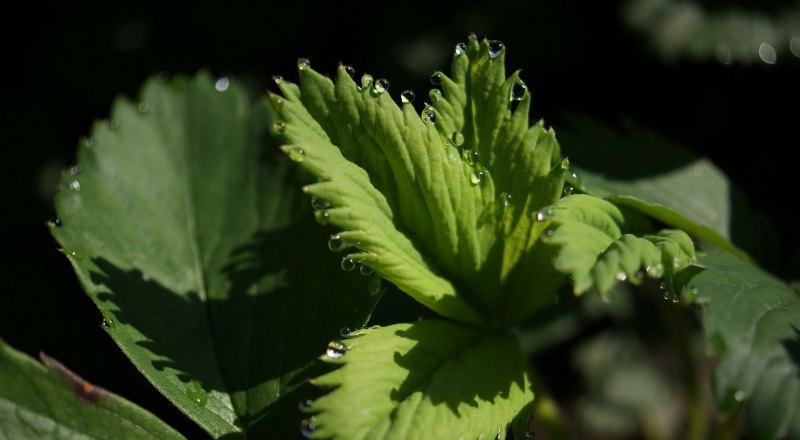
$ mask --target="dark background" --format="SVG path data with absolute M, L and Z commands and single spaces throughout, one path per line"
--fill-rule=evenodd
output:
M 752 206 L 770 218 L 779 247 L 767 268 L 786 279 L 800 278 L 800 240 L 791 210 L 797 207 L 795 151 L 799 145 L 800 60 L 784 49 L 775 65 L 755 62 L 726 66 L 711 58 L 663 61 L 641 34 L 624 25 L 622 2 L 582 2 L 572 5 L 501 0 L 484 3 L 461 2 L 457 7 L 446 2 L 394 3 L 291 2 L 251 4 L 230 0 L 199 6 L 195 3 L 67 1 L 52 5 L 36 2 L 19 3 L 20 10 L 2 15 L 4 144 L 2 238 L 3 297 L 0 301 L 0 337 L 32 355 L 41 350 L 59 359 L 87 379 L 119 393 L 153 411 L 192 438 L 202 433 L 144 381 L 100 327 L 101 316 L 81 290 L 74 274 L 47 230 L 46 222 L 51 216 L 54 181 L 73 159 L 79 137 L 87 135 L 93 120 L 107 117 L 112 100 L 120 94 L 133 97 L 147 77 L 163 71 L 192 74 L 204 68 L 215 75 L 232 75 L 262 94 L 270 85 L 269 76 L 279 74 L 293 79 L 296 57 L 309 57 L 317 70 L 332 74 L 339 61 L 391 81 L 391 94 L 414 88 L 419 96 L 429 87 L 427 78 L 433 69 L 446 70 L 453 45 L 472 32 L 505 42 L 508 69 L 523 68 L 523 77 L 533 93 L 533 115 L 558 128 L 569 114 L 585 114 L 609 124 L 621 124 L 654 131 L 711 158 L 747 196 Z M 739 2 L 745 8 L 775 14 L 791 2 L 760 3 Z M 723 1 L 706 2 L 708 10 L 727 7 Z

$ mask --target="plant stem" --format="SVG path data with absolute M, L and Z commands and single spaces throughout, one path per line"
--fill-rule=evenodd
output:
M 685 438 L 689 440 L 702 440 L 706 438 L 708 430 L 708 403 L 701 390 L 698 382 L 694 358 L 691 351 L 691 343 L 690 334 L 682 308 L 664 301 L 661 306 L 666 323 L 672 337 L 673 343 L 679 362 L 680 374 L 687 399 L 687 430 Z

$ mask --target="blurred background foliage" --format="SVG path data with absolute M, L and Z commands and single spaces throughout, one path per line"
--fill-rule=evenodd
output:
M 594 174 L 629 180 L 664 171 L 667 163 L 687 163 L 681 157 L 705 156 L 728 175 L 740 210 L 732 210 L 731 235 L 769 270 L 787 280 L 800 278 L 800 227 L 789 212 L 797 206 L 797 164 L 790 158 L 799 145 L 800 9 L 795 1 L 711 0 L 701 2 L 654 0 L 595 2 L 528 2 L 520 0 L 445 2 L 241 2 L 107 2 L 75 0 L 48 5 L 28 1 L 5 13 L 1 31 L 5 66 L 3 70 L 4 179 L 5 197 L 2 234 L 3 297 L 0 301 L 0 334 L 9 344 L 32 354 L 42 349 L 89 379 L 137 402 L 192 438 L 202 434 L 149 386 L 100 328 L 101 316 L 81 290 L 71 269 L 47 231 L 56 181 L 73 160 L 79 137 L 87 135 L 92 120 L 107 117 L 111 101 L 120 93 L 134 98 L 147 76 L 206 71 L 247 85 L 257 95 L 269 89 L 272 74 L 294 79 L 295 58 L 308 56 L 317 70 L 331 74 L 340 61 L 390 81 L 393 96 L 408 88 L 424 93 L 432 70 L 447 70 L 453 46 L 471 31 L 506 43 L 508 70 L 520 68 L 533 96 L 532 114 L 564 133 L 562 145 L 575 164 Z M 679 393 L 664 382 L 674 360 L 663 354 L 659 328 L 642 331 L 642 318 L 626 309 L 631 301 L 646 302 L 639 314 L 660 313 L 647 299 L 619 300 L 616 311 L 585 313 L 589 326 L 580 328 L 552 317 L 556 334 L 572 328 L 562 339 L 543 338 L 534 360 L 559 392 L 553 394 L 585 427 L 605 431 L 609 438 L 625 437 L 648 417 L 647 426 L 663 426 L 665 417 L 680 417 L 681 410 L 672 403 Z M 620 381 L 639 381 L 646 394 L 610 393 Z M 665 159 L 647 153 L 651 145 L 665 142 L 679 147 Z M 606 365 L 619 363 L 629 370 L 605 373 Z M 620 155 L 620 140 L 639 154 Z M 647 409 L 632 416 L 631 408 Z

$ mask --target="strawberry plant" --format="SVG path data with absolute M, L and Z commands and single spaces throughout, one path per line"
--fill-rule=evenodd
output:
M 298 83 L 275 76 L 277 90 L 252 102 L 237 84 L 204 76 L 147 82 L 138 101 L 117 100 L 110 120 L 97 124 L 78 150 L 77 165 L 64 174 L 51 229 L 90 298 L 104 315 L 103 328 L 154 387 L 211 436 L 232 438 L 443 439 L 533 438 L 577 435 L 558 406 L 558 393 L 536 361 L 536 354 L 599 314 L 613 320 L 612 307 L 656 292 L 669 334 L 676 342 L 686 408 L 678 425 L 662 429 L 669 436 L 700 439 L 711 435 L 732 438 L 744 430 L 755 438 L 800 437 L 800 298 L 792 288 L 759 268 L 749 255 L 731 242 L 724 223 L 692 179 L 719 173 L 707 160 L 693 163 L 689 173 L 625 184 L 577 169 L 567 159 L 553 129 L 530 117 L 532 94 L 518 70 L 507 76 L 503 43 L 471 37 L 455 46 L 449 73 L 437 71 L 430 77 L 434 88 L 423 98 L 410 91 L 394 92 L 389 82 L 341 64 L 330 78 L 314 70 L 307 59 L 297 60 Z M 179 434 L 142 409 L 86 382 L 48 357 L 43 368 L 3 344 L 0 383 L 2 432 L 11 437 L 68 436 L 180 438 Z M 601 419 L 632 423 L 645 434 L 652 425 L 641 415 L 651 402 L 639 394 L 584 406 L 599 411 Z M 625 344 L 607 366 L 632 381 L 653 370 L 648 352 Z M 705 372 L 695 341 L 717 361 L 712 373 L 714 406 L 704 396 L 696 378 Z M 601 389 L 614 377 L 588 371 L 585 380 Z M 576 360 L 613 352 L 586 346 L 575 350 Z M 696 330 L 686 313 L 701 318 Z

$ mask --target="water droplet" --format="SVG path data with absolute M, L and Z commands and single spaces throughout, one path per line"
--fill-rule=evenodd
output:
M 311 197 L 311 205 L 313 209 L 318 210 L 322 210 L 327 209 L 331 207 L 331 204 L 326 201 L 323 199 L 315 197 Z
M 436 124 L 436 116 L 435 112 L 432 107 L 428 106 L 426 106 L 426 107 L 423 111 L 423 120 L 427 121 L 431 124 Z
M 363 89 L 368 90 L 372 87 L 374 80 L 372 76 L 366 73 L 362 76 L 361 80 L 361 84 Z
M 279 85 L 283 81 L 283 77 L 279 75 L 276 75 L 272 76 L 272 78 L 275 83 Z
M 272 129 L 274 134 L 279 135 L 283 134 L 285 130 L 286 126 L 286 124 L 282 121 L 277 121 L 273 123 Z
M 302 435 L 306 438 L 311 438 L 316 430 L 316 424 L 313 417 L 301 421 L 300 426 L 300 431 Z
M 82 170 L 82 167 L 78 164 L 74 164 L 76 165 L 72 165 L 69 170 L 70 174 L 73 175 L 79 174 Z
M 48 225 L 52 227 L 59 227 L 63 226 L 63 222 L 62 221 L 59 217 L 55 216 L 48 221 Z
M 367 265 L 361 264 L 360 268 L 359 270 L 361 274 L 365 276 L 369 276 L 373 274 L 373 269 Z
M 309 399 L 301 399 L 298 403 L 298 410 L 302 412 L 307 412 L 310 407 L 313 403 L 313 400 Z
M 356 70 L 353 66 L 347 65 L 345 65 L 344 68 L 345 72 L 354 80 L 355 80 Z
M 456 43 L 454 54 L 455 52 L 455 56 L 459 56 L 465 53 L 466 51 L 466 44 L 462 42 L 457 44 Z
M 341 236 L 337 234 L 330 237 L 328 243 L 328 247 L 331 251 L 336 252 L 340 252 L 350 247 L 350 244 L 341 238 Z
M 775 50 L 773 46 L 766 42 L 762 42 L 759 48 L 758 52 L 759 56 L 764 63 L 771 64 L 775 64 L 777 60 L 777 55 Z
M 636 272 L 635 277 L 636 279 L 640 281 L 644 279 L 645 275 L 645 272 L 640 270 Z
M 305 152 L 302 148 L 298 147 L 291 147 L 287 150 L 287 154 L 290 159 L 295 162 L 301 162 L 304 160 Z
M 671 302 L 674 304 L 676 304 L 680 302 L 680 295 L 676 293 L 673 293 L 671 297 Z
M 109 318 L 103 318 L 101 322 L 101 325 L 103 328 L 108 330 L 113 329 L 114 325 L 113 320 L 112 320 Z
M 276 95 L 272 95 L 270 96 L 271 102 L 272 104 L 275 109 L 279 111 L 283 109 L 284 105 L 284 99 L 280 96 Z
M 651 277 L 654 278 L 659 278 L 663 276 L 665 268 L 664 268 L 663 264 L 659 263 L 657 264 L 652 266 L 648 266 L 646 269 L 647 274 Z
M 314 216 L 315 216 L 315 220 L 318 224 L 322 225 L 326 225 L 328 222 L 330 217 L 330 213 L 326 210 L 323 210 L 319 211 L 315 211 Z
M 526 431 L 524 434 L 524 439 L 531 440 L 535 440 L 536 438 L 536 436 L 534 432 L 532 431 Z
M 483 179 L 484 175 L 484 171 L 482 170 L 474 170 L 470 177 L 470 181 L 473 185 L 477 185 L 481 183 Z
M 229 88 L 230 84 L 230 80 L 227 76 L 223 76 L 216 80 L 214 87 L 219 92 L 223 92 L 227 90 Z
M 683 263 L 683 259 L 677 256 L 673 258 L 672 262 L 673 268 L 679 268 Z
M 206 392 L 203 388 L 201 382 L 195 380 L 191 380 L 188 384 L 186 388 L 186 394 L 192 402 L 201 407 L 205 406 L 207 402 L 208 397 Z
M 326 352 L 326 356 L 331 359 L 338 359 L 342 357 L 346 354 L 347 348 L 342 344 L 338 342 L 331 342 L 328 346 Z
M 574 191 L 574 187 L 573 187 L 569 185 L 565 185 L 562 191 L 562 193 L 561 197 L 566 197 L 572 195 Z
M 297 68 L 300 70 L 310 69 L 311 64 L 310 60 L 307 58 L 298 58 L 297 63 Z
M 346 337 L 356 329 L 349 327 L 342 327 L 339 332 L 340 336 L 345 337 Z
M 149 101 L 145 100 L 144 100 L 139 103 L 137 108 L 140 113 L 145 113 L 149 111 L 150 109 L 150 105 Z
M 429 97 L 432 103 L 433 102 L 434 103 L 442 99 L 442 94 L 441 90 L 437 89 L 431 89 L 429 93 Z
M 503 192 L 500 196 L 500 200 L 502 204 L 502 205 L 506 207 L 511 205 L 513 197 L 510 193 Z
M 742 390 L 737 390 L 734 394 L 734 398 L 736 401 L 737 402 L 741 402 L 745 400 L 747 396 L 746 397 L 746 393 Z
M 522 100 L 527 90 L 527 86 L 520 78 L 516 78 L 515 82 L 511 88 L 509 100 L 513 102 Z
M 467 37 L 469 41 L 476 41 L 478 37 L 476 33 L 474 32 L 470 32 Z
M 548 208 L 543 209 L 536 213 L 535 217 L 537 221 L 544 221 L 548 219 L 552 216 L 553 212 L 552 208 L 548 207 Z
M 460 132 L 459 131 L 455 131 L 453 132 L 452 132 L 449 138 L 450 142 L 456 147 L 461 147 L 464 143 L 465 139 L 464 135 Z
M 569 159 L 567 158 L 563 160 L 560 165 L 561 169 L 567 171 L 569 170 Z
M 431 84 L 435 86 L 437 86 L 441 85 L 442 79 L 441 75 L 443 75 L 439 72 L 435 72 L 435 73 L 431 75 L 430 80 Z
M 109 129 L 114 130 L 118 129 L 120 125 L 119 120 L 115 119 L 111 119 L 107 121 L 107 125 Z
M 412 104 L 415 99 L 415 92 L 414 92 L 410 90 L 407 90 L 401 93 L 401 103 L 404 104 Z
M 380 95 L 384 93 L 388 90 L 390 84 L 388 80 L 384 78 L 382 78 L 375 81 L 372 90 L 372 95 L 375 96 Z
M 78 191 L 82 188 L 81 187 L 80 183 L 76 180 L 72 180 L 69 184 L 69 188 L 74 191 Z
M 90 147 L 94 146 L 96 144 L 96 140 L 93 136 L 89 136 L 91 137 L 86 138 L 84 142 L 85 146 Z
M 617 273 L 615 277 L 617 281 L 623 282 L 627 280 L 627 278 L 628 278 L 626 273 L 622 271 L 621 271 Z
M 347 272 L 353 271 L 356 267 L 356 263 L 353 259 L 345 257 L 346 258 L 343 258 L 340 265 L 342 269 L 343 270 Z
M 504 48 L 504 44 L 497 40 L 493 40 L 489 42 L 489 52 L 490 58 L 495 59 L 499 57 L 503 52 Z
M 474 165 L 478 163 L 480 157 L 480 153 L 476 150 L 470 149 L 465 149 L 462 153 L 465 162 L 470 165 Z

